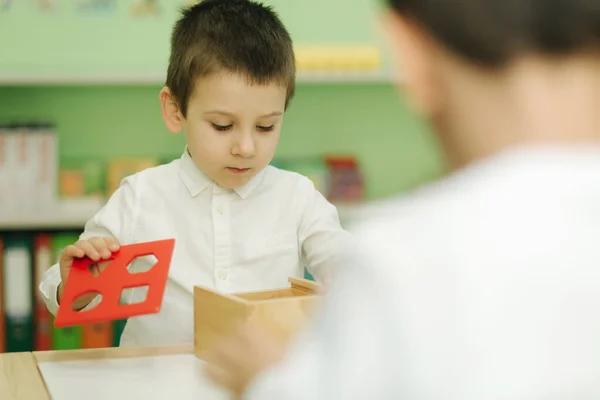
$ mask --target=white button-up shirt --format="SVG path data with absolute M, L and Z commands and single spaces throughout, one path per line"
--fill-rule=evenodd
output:
M 228 293 L 271 289 L 289 286 L 288 277 L 303 277 L 305 266 L 317 281 L 327 281 L 338 261 L 349 234 L 341 228 L 336 208 L 319 193 L 309 179 L 301 175 L 268 166 L 245 186 L 235 190 L 226 190 L 213 183 L 194 164 L 186 150 L 181 158 L 165 165 L 149 169 L 126 178 L 104 207 L 86 225 L 80 239 L 112 236 L 123 245 L 172 238 L 176 240 L 162 307 L 159 313 L 129 319 L 121 338 L 121 345 L 154 345 L 193 342 L 193 287 L 197 285 Z M 47 271 L 39 288 L 50 311 L 55 315 L 58 308 L 56 293 L 61 280 L 58 264 Z M 155 257 L 142 257 L 135 260 L 129 268 L 134 271 L 147 271 L 155 261 Z M 144 301 L 146 290 L 135 288 L 122 298 L 123 303 Z M 95 306 L 97 299 L 86 308 Z
M 285 361 L 257 379 L 245 398 L 255 400 L 334 400 L 395 399 L 418 400 L 489 400 L 600 399 L 600 147 L 587 149 L 544 148 L 509 151 L 469 167 L 419 193 L 381 205 L 355 234 L 359 250 L 333 283 L 322 310 L 311 329 L 302 334 Z

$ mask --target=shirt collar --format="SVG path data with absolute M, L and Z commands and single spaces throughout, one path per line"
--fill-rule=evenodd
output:
M 216 184 L 201 171 L 194 163 L 189 152 L 187 146 L 180 159 L 180 176 L 190 195 L 190 196 L 195 197 L 207 188 Z M 243 200 L 250 196 L 262 181 L 266 168 L 265 168 L 255 176 L 245 185 L 234 190 Z
M 252 194 L 262 181 L 267 168 L 265 167 L 245 185 L 239 188 L 235 189 L 235 192 L 243 199 L 245 199 Z

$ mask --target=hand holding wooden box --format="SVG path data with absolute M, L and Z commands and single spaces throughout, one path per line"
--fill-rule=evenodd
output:
M 211 350 L 217 341 L 233 333 L 240 324 L 248 322 L 257 324 L 278 339 L 285 343 L 289 342 L 304 326 L 321 300 L 319 293 L 320 286 L 313 282 L 305 279 L 289 278 L 291 287 L 281 289 L 233 294 L 223 294 L 206 288 L 194 287 L 194 352 L 199 358 L 203 358 L 206 353 Z

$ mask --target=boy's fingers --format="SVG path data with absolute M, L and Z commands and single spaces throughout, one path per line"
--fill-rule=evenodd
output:
M 109 258 L 112 254 L 110 250 L 109 250 L 106 242 L 104 238 L 92 238 L 87 241 L 92 244 L 103 259 L 105 259 Z
M 113 238 L 107 237 L 109 238 L 105 238 L 104 240 L 108 248 L 111 252 L 114 252 L 119 250 L 120 246 L 117 240 Z
M 62 254 L 62 260 L 60 261 L 71 261 L 75 258 L 81 258 L 85 256 L 85 251 L 80 248 L 74 245 L 70 245 L 65 248 L 65 249 Z
M 89 241 L 81 240 L 77 242 L 76 242 L 75 246 L 83 250 L 88 257 L 97 262 L 100 258 L 100 254 L 96 249 Z

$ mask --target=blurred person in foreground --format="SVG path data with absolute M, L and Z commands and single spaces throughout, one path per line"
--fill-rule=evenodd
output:
M 432 125 L 452 171 L 443 179 L 413 193 L 378 205 L 377 215 L 362 224 L 357 234 L 360 245 L 350 253 L 348 267 L 332 286 L 311 326 L 285 352 L 256 327 L 248 327 L 216 349 L 211 358 L 211 377 L 249 399 L 443 399 L 447 400 L 524 399 L 600 399 L 600 116 L 600 0 L 391 0 L 383 23 L 399 62 L 403 90 Z

